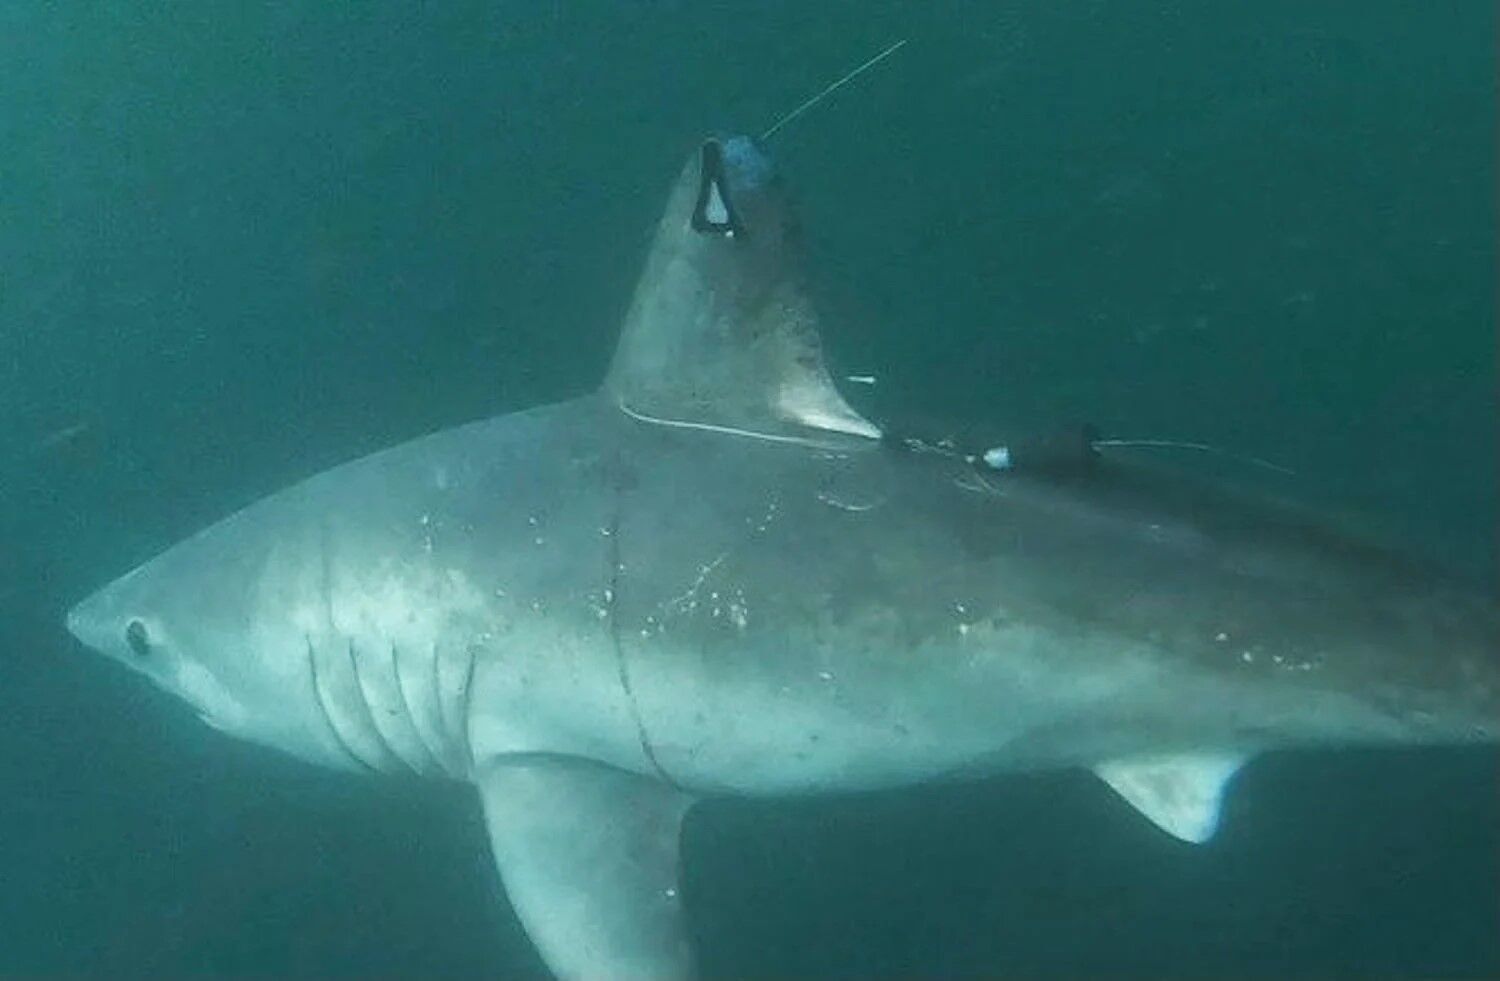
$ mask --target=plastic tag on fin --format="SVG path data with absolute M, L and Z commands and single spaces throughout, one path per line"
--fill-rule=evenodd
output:
M 729 221 L 729 214 L 717 182 L 713 182 L 709 188 L 708 200 L 705 205 L 704 216 L 709 224 L 718 226 L 727 225 Z
M 698 232 L 714 232 L 731 238 L 739 229 L 739 223 L 725 184 L 723 149 L 717 140 L 708 140 L 701 150 L 701 175 L 696 204 L 690 220 L 691 227 Z

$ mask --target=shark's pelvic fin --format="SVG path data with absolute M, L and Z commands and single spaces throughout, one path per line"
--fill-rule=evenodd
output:
M 592 762 L 567 757 L 529 756 L 495 762 L 476 775 L 495 858 L 509 899 L 550 969 L 561 978 L 691 978 L 695 969 L 683 920 L 678 874 L 680 822 L 693 799 L 665 784 Z
M 1181 840 L 1196 844 L 1203 843 L 1213 836 L 1219 824 L 1226 785 L 1248 759 L 1243 755 L 1196 755 L 1192 756 L 1157 756 L 1107 762 L 1094 766 L 1094 772 L 1142 814 L 1163 830 Z
M 687 163 L 673 191 L 627 315 L 605 388 L 615 401 L 634 416 L 747 435 L 787 435 L 809 430 L 878 439 L 881 431 L 847 404 L 832 380 L 823 357 L 817 313 L 803 287 L 800 257 L 793 220 L 772 163 L 749 138 L 709 139 Z

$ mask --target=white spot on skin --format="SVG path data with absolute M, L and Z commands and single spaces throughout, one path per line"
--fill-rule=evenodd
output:
M 1215 641 L 1222 643 L 1229 641 L 1229 635 L 1225 632 L 1219 632 L 1215 637 Z
M 691 610 L 696 608 L 697 594 L 709 576 L 722 564 L 730 553 L 726 550 L 709 563 L 701 566 L 693 583 L 682 593 L 663 605 L 664 611 L 669 613 L 675 610 L 687 609 Z M 719 595 L 715 591 L 711 597 L 716 600 Z
M 834 675 L 830 672 L 825 670 L 819 672 L 818 676 L 821 680 L 830 682 L 834 680 Z
M 824 491 L 820 491 L 814 496 L 822 503 L 841 510 L 853 513 L 861 513 L 877 508 L 882 501 L 863 503 L 856 503 L 836 497 Z

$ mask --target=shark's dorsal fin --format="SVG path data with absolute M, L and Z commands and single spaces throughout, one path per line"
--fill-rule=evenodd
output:
M 1193 756 L 1157 756 L 1107 762 L 1094 766 L 1094 772 L 1142 814 L 1163 830 L 1181 840 L 1196 844 L 1205 842 L 1213 836 L 1219 824 L 1226 785 L 1246 761 L 1246 757 L 1235 755 L 1197 755 Z
M 776 438 L 835 433 L 875 439 L 881 431 L 849 406 L 834 385 L 824 362 L 816 312 L 803 287 L 795 231 L 780 183 L 770 162 L 748 137 L 709 140 L 691 157 L 674 187 L 628 313 L 604 389 L 622 409 L 638 418 Z

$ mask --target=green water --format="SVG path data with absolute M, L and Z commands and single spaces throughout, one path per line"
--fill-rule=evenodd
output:
M 222 514 L 333 463 L 440 427 L 580 392 L 597 381 L 669 180 L 706 132 L 759 130 L 833 77 L 899 37 L 902 52 L 777 137 L 773 149 L 799 194 L 831 354 L 842 371 L 879 376 L 875 397 L 890 410 L 973 419 L 1092 420 L 1113 434 L 1210 441 L 1296 470 L 1277 490 L 1363 515 L 1468 574 L 1493 582 L 1495 514 L 1495 14 L 1492 4 L 1300 3 L 454 2 L 440 4 L 12 3 L 0 6 L 0 878 L 0 971 L 129 976 L 220 973 L 469 976 L 541 971 L 499 893 L 475 807 L 464 795 L 328 775 L 225 741 L 64 636 L 60 615 L 70 601 Z M 832 802 L 708 804 L 688 825 L 686 888 L 706 969 L 715 976 L 1103 975 L 1473 976 L 1500 973 L 1500 868 L 1494 751 L 1291 755 L 1258 762 L 1236 787 L 1221 838 L 1196 851 L 1164 839 L 1088 778 L 1062 774 Z

